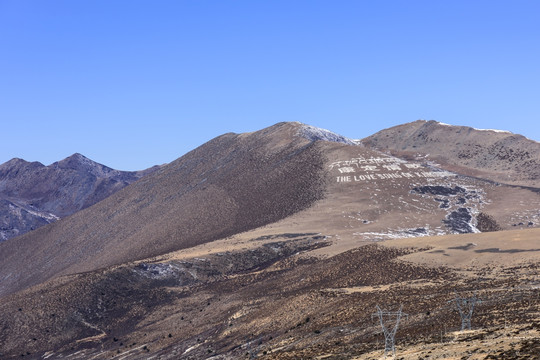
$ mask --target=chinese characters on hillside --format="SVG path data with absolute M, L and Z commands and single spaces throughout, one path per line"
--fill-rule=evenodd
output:
M 390 157 L 370 157 L 372 158 L 357 157 L 349 160 L 337 161 L 330 163 L 329 168 L 337 173 L 336 180 L 341 183 L 391 179 L 401 179 L 428 178 L 449 176 L 451 173 L 444 171 L 424 171 L 427 169 L 418 163 L 409 163 L 401 159 Z

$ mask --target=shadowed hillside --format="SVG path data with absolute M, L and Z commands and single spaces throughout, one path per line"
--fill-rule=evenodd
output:
M 86 208 L 100 201 L 144 176 L 156 170 L 157 166 L 143 171 L 131 172 L 115 170 L 95 162 L 79 154 L 75 154 L 65 159 L 47 166 L 37 162 L 30 162 L 20 159 L 13 159 L 0 165 L 0 241 L 18 236 Z
M 423 159 L 395 157 L 354 143 L 343 136 L 298 123 L 281 123 L 254 133 L 222 135 L 89 208 L 23 236 L 0 244 L 0 358 L 141 359 L 379 359 L 383 354 L 380 323 L 372 317 L 377 305 L 392 312 L 402 307 L 409 316 L 403 319 L 396 337 L 398 358 L 471 359 L 528 359 L 540 356 L 539 256 L 540 193 L 535 188 L 506 185 L 442 169 Z M 455 303 L 457 293 L 462 299 L 477 294 L 482 301 L 475 310 L 471 330 L 460 332 L 460 319 Z
M 316 143 L 297 134 L 301 124 L 282 123 L 255 133 L 243 134 L 225 134 L 205 144 L 136 183 L 118 192 L 101 202 L 70 217 L 11 241 L 3 242 L 0 247 L 0 295 L 29 286 L 58 275 L 85 271 L 161 254 L 207 242 L 277 221 L 309 206 L 324 195 L 325 181 L 322 156 Z
M 174 259 L 142 262 L 61 278 L 3 298 L 0 303 L 0 356 L 4 359 L 26 358 L 115 359 L 219 359 L 379 359 L 383 356 L 384 340 L 378 320 L 372 318 L 377 305 L 395 311 L 402 305 L 408 317 L 404 318 L 396 335 L 397 359 L 536 359 L 540 353 L 540 305 L 538 283 L 540 249 L 535 244 L 538 228 L 493 234 L 472 234 L 399 240 L 362 246 L 331 257 L 308 257 L 301 254 L 312 249 L 325 250 L 329 239 L 311 234 L 283 234 L 264 240 L 255 238 L 224 251 L 208 246 L 201 249 L 212 253 L 193 256 L 178 251 Z M 457 293 L 464 298 L 476 293 L 481 300 L 474 312 L 471 331 L 460 332 L 460 317 L 453 301 Z M 250 243 L 266 241 L 249 248 Z

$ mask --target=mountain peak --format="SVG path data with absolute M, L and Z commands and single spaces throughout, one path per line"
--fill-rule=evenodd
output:
M 342 143 L 350 145 L 357 145 L 354 141 L 346 137 L 325 129 L 320 128 L 305 124 L 301 124 L 301 126 L 299 130 L 299 134 L 305 138 L 312 141 L 316 141 L 318 140 L 325 141 Z
M 477 129 L 469 126 L 451 125 L 432 120 L 418 120 L 389 128 L 361 140 L 365 146 L 388 152 L 395 156 L 402 156 L 412 158 L 420 157 L 435 162 L 452 171 L 459 171 L 467 175 L 481 177 L 494 181 L 516 185 L 540 187 L 540 144 L 521 135 L 515 134 L 508 131 L 489 129 Z
M 79 153 L 75 153 L 56 163 L 60 164 L 99 164 Z
M 51 164 L 51 167 L 62 169 L 71 170 L 82 171 L 90 173 L 96 176 L 105 177 L 110 173 L 117 172 L 115 170 L 92 160 L 79 153 L 74 153 L 74 154 L 60 161 Z
M 66 158 L 67 159 L 74 159 L 78 161 L 86 161 L 90 160 L 90 159 L 81 154 L 77 152 Z
M 16 166 L 22 166 L 26 165 L 33 164 L 44 166 L 42 163 L 35 161 L 33 162 L 27 161 L 21 158 L 13 158 L 2 164 L 0 164 L 0 167 L 9 166 L 9 167 Z
M 425 128 L 439 128 L 444 127 L 458 129 L 466 129 L 470 131 L 474 131 L 489 132 L 505 134 L 510 135 L 517 135 L 508 130 L 494 129 L 486 129 L 476 128 L 468 126 L 458 125 L 454 125 L 442 122 L 435 120 L 425 120 L 421 119 L 412 122 L 406 123 L 402 125 L 398 125 L 398 127 L 413 127 L 413 128 L 417 126 Z
M 19 158 L 15 158 L 5 163 L 0 165 L 0 241 L 20 235 L 94 204 L 142 177 L 156 171 L 159 167 L 136 172 L 131 172 L 115 170 L 93 161 L 78 152 L 64 159 L 47 166 L 37 162 L 29 162 Z
M 0 165 L 0 179 L 4 178 L 10 174 L 16 174 L 19 170 L 24 169 L 28 171 L 33 170 L 44 167 L 46 166 L 41 163 L 36 161 L 34 162 L 29 162 L 23 159 L 19 158 L 14 158 Z

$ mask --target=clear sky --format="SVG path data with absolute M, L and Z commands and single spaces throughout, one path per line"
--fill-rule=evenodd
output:
M 171 161 L 222 133 L 254 131 L 281 121 L 298 121 L 325 128 L 352 138 L 361 138 L 388 127 L 420 119 L 433 119 L 450 124 L 509 130 L 540 141 L 540 1 L 454 0 L 405 1 L 229 0 L 154 1 L 124 0 L 0 0 L 0 164 L 14 157 L 49 164 L 77 152 L 119 170 L 136 170 Z

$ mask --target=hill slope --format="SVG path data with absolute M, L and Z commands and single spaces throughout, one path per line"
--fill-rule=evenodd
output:
M 217 249 L 211 244 L 199 248 L 199 254 L 177 252 L 174 259 L 136 263 L 61 278 L 0 299 L 0 356 L 4 359 L 24 358 L 117 359 L 206 359 L 214 356 L 218 359 L 246 359 L 253 357 L 264 359 L 381 359 L 384 341 L 378 321 L 372 317 L 377 305 L 396 312 L 401 304 L 408 317 L 403 318 L 396 335 L 397 358 L 472 359 L 536 359 L 540 353 L 540 292 L 538 287 L 540 250 L 537 246 L 538 228 L 497 233 L 493 244 L 493 234 L 469 234 L 417 239 L 362 246 L 331 257 L 307 257 L 301 253 L 326 245 L 324 239 L 308 234 L 288 234 L 250 248 L 250 242 L 237 244 L 225 251 Z M 465 299 L 475 293 L 483 301 L 476 306 L 472 319 L 472 331 L 460 332 L 460 317 L 453 301 L 457 295 Z M 251 244 L 262 239 L 252 238 Z
M 517 349 L 526 359 L 538 355 L 540 326 L 538 288 L 540 250 L 536 244 L 540 214 L 540 193 L 531 188 L 504 185 L 443 170 L 421 160 L 401 159 L 353 143 L 346 138 L 298 123 L 281 123 L 255 133 L 222 135 L 91 207 L 21 237 L 0 244 L 0 357 L 8 359 L 22 357 L 88 359 L 146 359 L 154 356 L 163 359 L 239 358 L 292 359 L 304 358 L 359 359 L 380 358 L 380 325 L 370 317 L 378 305 L 397 311 L 400 303 L 409 316 L 398 331 L 399 352 L 443 358 L 463 358 L 465 351 L 511 359 Z M 483 302 L 476 310 L 472 326 L 484 329 L 470 337 L 453 334 L 461 325 L 452 302 L 456 291 L 465 298 L 477 290 Z M 496 341 L 487 354 L 480 351 L 484 342 Z M 520 338 L 507 336 L 506 322 Z M 451 347 L 444 344 L 449 340 L 456 340 Z M 476 234 L 500 229 L 513 230 Z
M 308 207 L 315 201 L 323 197 L 326 179 L 323 167 L 324 160 L 316 142 L 298 135 L 299 124 L 284 123 L 250 134 L 226 134 L 209 142 L 93 206 L 77 213 L 68 218 L 27 234 L 13 241 L 6 241 L 0 245 L 0 294 L 29 286 L 58 275 L 85 271 L 161 254 L 207 242 L 274 222 Z
M 100 202 L 65 219 L 0 245 L 0 295 L 23 289 L 55 277 L 87 271 L 160 255 L 233 236 L 252 230 L 264 229 L 262 236 L 272 236 L 284 233 L 320 233 L 333 238 L 331 251 L 339 252 L 356 247 L 360 243 L 394 238 L 463 233 L 536 226 L 540 223 L 540 193 L 517 187 L 503 186 L 441 170 L 418 162 L 404 160 L 356 145 L 346 138 L 298 123 L 281 123 L 253 133 L 222 135 Z
M 432 121 L 419 120 L 414 122 L 396 126 L 379 132 L 362 140 L 361 143 L 368 147 L 389 152 L 396 156 L 403 156 L 409 158 L 422 158 L 436 162 L 443 168 L 463 174 L 484 178 L 503 183 L 536 187 L 540 187 L 540 143 L 528 139 L 523 136 L 504 131 L 492 130 L 480 130 L 464 126 L 454 126 Z
M 47 166 L 37 162 L 30 162 L 20 159 L 13 159 L 0 165 L 0 241 L 8 239 L 25 233 L 86 208 L 96 203 L 137 180 L 143 176 L 156 170 L 156 168 L 135 172 L 128 172 L 115 170 L 95 162 L 79 154 L 75 154 L 65 159 Z

